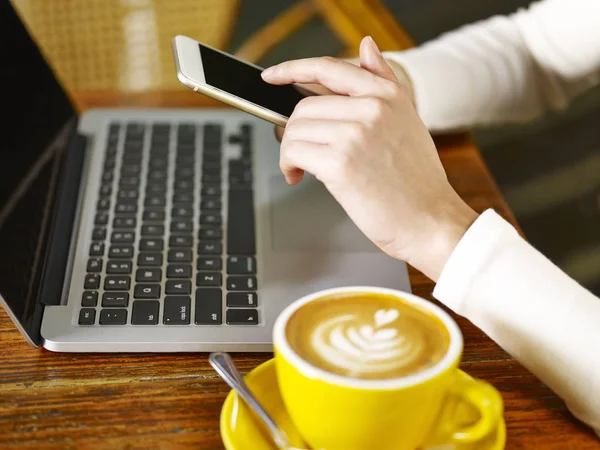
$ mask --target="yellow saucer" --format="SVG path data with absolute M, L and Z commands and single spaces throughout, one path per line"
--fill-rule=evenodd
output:
M 246 405 L 234 391 L 230 391 L 222 407 L 220 419 L 220 428 L 222 439 L 227 450 L 240 450 L 249 448 L 250 442 L 252 450 L 278 450 L 272 442 L 267 432 Z M 299 448 L 308 448 L 295 428 L 286 410 L 279 392 L 273 358 L 252 370 L 245 378 L 247 385 L 279 426 L 287 433 L 292 445 Z M 505 420 L 501 419 L 497 431 L 485 445 L 478 446 L 477 450 L 501 450 L 505 448 L 506 434 Z M 421 450 L 465 450 L 470 447 L 445 445 L 437 447 L 431 447 Z

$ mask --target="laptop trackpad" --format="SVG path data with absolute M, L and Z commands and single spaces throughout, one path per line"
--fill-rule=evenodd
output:
M 271 219 L 272 241 L 273 249 L 278 252 L 375 252 L 379 251 L 352 222 L 343 209 L 329 193 L 322 183 L 307 174 L 298 186 L 288 186 L 282 175 L 278 174 L 270 177 Z

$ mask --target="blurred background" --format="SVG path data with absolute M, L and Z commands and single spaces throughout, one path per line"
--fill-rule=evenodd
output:
M 361 38 L 368 34 L 373 36 L 382 50 L 401 50 L 434 38 L 444 32 L 496 14 L 508 14 L 531 3 L 523 0 L 318 0 L 12 0 L 68 90 L 183 90 L 175 77 L 171 49 L 171 37 L 177 34 L 184 34 L 264 67 L 288 59 L 317 55 L 355 56 Z M 552 113 L 531 124 L 474 130 L 474 136 L 490 169 L 529 241 L 585 287 L 600 295 L 600 123 L 600 87 L 575 101 L 568 109 L 560 114 Z

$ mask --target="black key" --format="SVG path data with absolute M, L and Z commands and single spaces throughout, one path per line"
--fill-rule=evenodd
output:
M 159 301 L 136 301 L 133 303 L 132 316 L 131 321 L 132 325 L 155 325 L 158 323 L 159 309 Z
M 181 207 L 178 207 L 172 208 L 171 215 L 174 218 L 189 218 L 193 216 L 193 209 L 180 206 Z
M 254 325 L 258 324 L 258 311 L 254 309 L 228 309 L 226 315 L 226 323 L 230 325 Z
M 135 217 L 116 217 L 113 222 L 113 227 L 116 228 L 135 228 L 137 224 L 136 219 Z
M 108 219 L 109 217 L 108 213 L 103 211 L 104 212 L 98 212 L 95 217 L 95 222 L 94 220 L 95 225 L 105 225 L 108 223 Z
M 192 253 L 191 249 L 172 249 L 174 250 L 169 250 L 168 255 L 168 262 L 192 262 Z
M 109 261 L 106 270 L 107 274 L 130 274 L 132 270 L 132 261 Z
M 129 292 L 104 292 L 102 299 L 102 307 L 128 307 L 129 303 Z
M 146 207 L 158 207 L 165 206 L 166 202 L 166 200 L 164 196 L 160 195 L 149 195 L 151 196 L 147 196 L 144 203 Z
M 136 272 L 136 282 L 160 282 L 162 275 L 162 270 L 159 268 L 139 268 Z
M 158 235 L 162 236 L 164 233 L 164 226 L 162 225 L 142 225 L 141 232 L 142 236 L 149 235 Z
M 101 180 L 104 182 L 109 182 L 113 181 L 114 177 L 112 171 L 108 170 L 110 171 L 105 171 L 103 172 Z
M 131 280 L 129 276 L 123 275 L 107 275 L 104 284 L 104 290 L 117 290 L 126 291 L 130 289 L 130 282 Z
M 100 286 L 100 275 L 96 274 L 86 274 L 84 282 L 84 289 L 98 289 Z
M 184 191 L 193 190 L 194 186 L 193 182 L 185 180 L 176 180 L 174 184 L 174 189 Z
M 164 221 L 165 219 L 165 212 L 161 210 L 147 210 L 143 212 L 143 220 L 146 221 Z
M 182 155 L 178 155 L 176 159 L 176 167 L 194 166 L 195 162 L 195 155 L 191 154 L 184 154 Z M 183 187 L 183 185 L 180 186 L 180 188 L 187 189 L 191 189 L 192 185 L 190 180 L 184 180 L 187 182 L 189 187 L 187 188 Z M 175 186 L 177 187 L 177 182 Z
M 191 264 L 169 264 L 167 267 L 167 278 L 191 278 L 192 274 L 192 268 Z
M 108 210 L 110 207 L 111 203 L 110 198 L 100 198 L 98 201 L 97 205 L 97 209 L 100 210 Z
M 174 220 L 171 224 L 170 230 L 173 232 L 189 232 L 193 231 L 193 226 L 192 221 L 188 220 Z
M 135 164 L 134 161 L 138 162 L 139 158 L 140 157 L 134 157 L 136 158 L 127 159 L 129 163 L 121 167 L 121 172 L 122 176 L 138 176 L 141 171 L 141 165 L 139 164 Z
M 229 201 L 228 208 L 228 224 L 227 228 L 228 254 L 239 255 L 255 255 L 254 208 L 252 191 L 234 191 L 230 190 L 228 196 Z
M 98 258 L 91 258 L 88 260 L 87 267 L 87 272 L 92 272 L 96 273 L 97 272 L 101 272 L 102 268 L 102 259 Z
M 112 233 L 111 238 L 111 242 L 114 243 L 131 243 L 134 241 L 135 235 L 133 232 L 128 232 L 117 231 Z
M 257 290 L 257 282 L 256 277 L 252 276 L 229 276 L 227 280 L 227 289 L 231 291 L 250 290 Z
M 167 296 L 164 301 L 163 322 L 166 325 L 188 325 L 190 322 L 190 316 L 191 298 L 188 296 Z
M 199 230 L 199 237 L 200 239 L 211 240 L 218 240 L 222 238 L 222 232 L 220 227 L 216 227 L 204 226 Z
M 251 162 L 252 161 L 248 160 L 241 159 L 239 160 L 230 160 L 229 163 L 229 173 L 237 173 L 244 172 L 248 170 L 252 167 Z
M 205 183 L 209 184 L 216 183 L 220 183 L 221 181 L 221 175 L 218 173 L 207 173 L 202 175 L 202 182 Z
M 115 212 L 118 214 L 133 214 L 137 213 L 137 204 L 133 203 L 124 203 L 124 201 L 120 201 L 116 206 Z
M 218 214 L 201 214 L 200 219 L 200 224 L 205 225 L 220 225 L 221 223 L 221 216 Z
M 109 197 L 112 193 L 112 186 L 109 184 L 103 184 L 100 189 L 100 195 L 102 196 Z
M 95 240 L 102 240 L 106 239 L 106 229 L 104 228 L 94 228 L 92 235 L 92 239 Z
M 161 253 L 141 253 L 138 257 L 138 266 L 161 266 L 163 262 L 163 257 Z
M 112 245 L 109 250 L 109 258 L 132 258 L 134 250 L 133 246 L 123 245 Z
M 163 249 L 164 248 L 164 244 L 163 239 L 157 238 L 153 239 L 145 238 L 146 239 L 141 239 L 139 245 L 139 249 L 142 251 L 159 251 Z
M 79 322 L 78 320 L 79 325 L 92 325 L 96 322 L 95 321 L 96 310 L 94 309 L 84 308 L 86 309 L 81 309 L 79 316 Z
M 180 167 L 182 168 L 177 168 L 175 171 L 175 178 L 178 178 L 177 179 L 181 177 L 185 178 L 190 177 L 194 177 L 195 173 L 194 168 L 190 167 Z
M 82 295 L 81 306 L 88 307 L 94 307 L 97 305 L 98 297 L 98 292 L 96 291 L 84 291 Z
M 130 176 L 128 177 L 121 177 L 119 181 L 119 186 L 122 188 L 133 188 L 139 186 L 140 182 L 140 181 L 139 177 L 134 176 Z
M 221 167 L 220 163 L 207 163 L 202 166 L 202 173 L 205 174 L 220 174 L 221 172 Z M 207 180 L 203 179 L 203 183 Z
M 167 280 L 165 287 L 165 294 L 173 294 L 177 295 L 190 294 L 192 285 L 190 280 Z
M 201 241 L 198 245 L 198 254 L 222 254 L 222 246 L 220 242 L 216 241 Z
M 257 296 L 256 292 L 231 292 L 227 294 L 227 307 L 257 307 Z
M 153 169 L 164 169 L 168 168 L 168 159 L 165 157 L 152 156 L 151 161 L 150 159 L 149 167 Z M 156 153 L 153 154 L 156 155 Z
M 90 253 L 89 251 L 90 256 L 103 256 L 105 247 L 104 243 L 98 242 L 93 242 L 90 247 Z
M 221 158 L 221 154 L 217 152 L 205 152 L 203 155 L 203 165 L 207 164 L 208 163 L 215 163 L 220 162 Z
M 148 179 L 152 181 L 155 181 L 166 180 L 168 176 L 167 171 L 162 169 L 155 169 L 148 172 Z
M 222 270 L 222 262 L 220 257 L 199 257 L 197 261 L 197 270 L 202 271 L 213 270 L 211 271 L 218 270 Z
M 202 197 L 209 196 L 220 196 L 221 194 L 221 187 L 218 185 L 203 185 L 201 191 L 201 193 Z
M 254 257 L 247 257 L 229 256 L 227 263 L 227 274 L 237 274 L 241 275 L 248 274 L 256 274 L 256 262 Z
M 193 244 L 193 237 L 190 235 L 172 235 L 174 236 L 170 236 L 169 242 L 169 246 L 172 247 L 191 247 Z
M 137 190 L 135 189 L 120 189 L 117 195 L 118 199 L 124 199 L 135 200 L 138 198 L 139 194 Z
M 222 293 L 220 288 L 214 289 L 213 288 L 205 289 L 200 288 L 196 290 L 195 307 L 195 324 L 205 324 L 220 325 L 222 322 Z
M 149 182 L 146 187 L 146 194 L 149 195 L 160 195 L 164 196 L 167 190 L 167 185 L 163 182 L 157 182 L 153 181 L 155 182 Z
M 204 198 L 201 202 L 201 207 L 200 205 L 201 210 L 216 210 L 220 211 L 222 206 L 220 198 L 210 197 L 206 197 L 208 198 Z
M 221 273 L 212 272 L 208 273 L 199 272 L 197 275 L 196 282 L 197 286 L 221 286 L 222 282 L 222 277 Z
M 241 172 L 231 173 L 229 175 L 229 183 L 236 184 L 251 184 L 253 179 L 251 171 L 243 171 L 245 172 Z
M 156 299 L 160 298 L 161 286 L 158 284 L 136 284 L 134 291 L 134 297 L 141 299 Z
M 103 309 L 101 311 L 99 323 L 102 325 L 125 325 L 127 322 L 127 309 Z
M 121 204 L 120 209 L 122 210 L 123 214 L 128 213 L 134 214 L 136 212 L 134 211 L 130 211 L 132 206 L 138 207 L 137 206 L 138 199 L 119 199 L 118 202 L 117 207 L 118 209 Z
M 180 194 L 175 194 L 173 197 L 173 203 L 178 204 L 193 204 L 194 200 L 194 196 L 193 193 L 178 193 Z

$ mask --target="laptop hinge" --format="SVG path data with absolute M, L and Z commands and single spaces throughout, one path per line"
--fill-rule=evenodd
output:
M 66 154 L 62 171 L 62 182 L 58 192 L 57 203 L 48 251 L 44 266 L 44 274 L 38 298 L 38 302 L 44 305 L 60 305 L 65 278 L 69 262 L 71 241 L 74 230 L 75 216 L 78 209 L 78 203 L 87 143 L 88 138 L 77 132 L 76 125 Z

